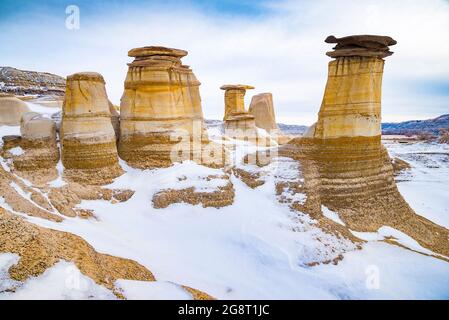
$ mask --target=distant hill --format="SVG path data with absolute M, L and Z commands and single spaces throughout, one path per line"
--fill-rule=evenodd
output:
M 308 126 L 302 125 L 288 125 L 286 124 L 278 123 L 278 125 L 281 130 L 284 134 L 297 135 L 301 135 L 307 130 Z M 223 125 L 223 121 L 219 120 L 206 119 L 205 121 L 206 125 L 210 128 L 214 127 L 218 127 L 221 129 Z
M 65 93 L 65 78 L 60 76 L 45 72 L 40 72 L 21 70 L 10 67 L 0 67 L 0 93 L 8 93 L 16 95 L 48 95 L 63 96 Z
M 401 135 L 410 134 L 415 134 L 428 133 L 438 135 L 440 130 L 449 128 L 449 114 L 445 114 L 436 118 L 427 120 L 414 120 L 397 123 L 382 123 L 382 134 L 387 135 L 397 134 Z
M 284 134 L 297 135 L 301 135 L 305 133 L 305 132 L 308 128 L 308 126 L 302 125 L 290 125 L 286 124 L 278 123 L 278 125 L 281 130 Z

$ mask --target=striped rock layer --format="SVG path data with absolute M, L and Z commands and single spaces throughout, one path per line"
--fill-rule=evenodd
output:
M 393 169 L 388 153 L 381 143 L 380 126 L 382 73 L 384 61 L 380 57 L 364 56 L 342 56 L 329 63 L 329 76 L 317 123 L 304 137 L 292 140 L 280 149 L 280 154 L 294 158 L 300 162 L 305 181 L 299 189 L 307 194 L 307 201 L 299 209 L 316 217 L 321 215 L 321 204 L 338 213 L 349 229 L 357 231 L 374 232 L 383 226 L 389 226 L 401 231 L 412 237 L 423 246 L 449 258 L 449 230 L 442 227 L 416 214 L 405 201 L 399 192 L 395 183 Z
M 14 168 L 27 175 L 33 181 L 44 180 L 51 180 L 57 177 L 56 165 L 60 158 L 59 148 L 56 139 L 56 125 L 54 121 L 44 117 L 40 114 L 35 112 L 28 112 L 23 115 L 20 127 L 21 135 L 20 147 L 25 151 L 24 154 L 14 158 Z
M 118 163 L 115 132 L 111 123 L 111 115 L 103 77 L 99 73 L 84 72 L 74 74 L 67 77 L 66 93 L 63 107 L 60 137 L 62 148 L 62 161 L 65 169 L 65 174 L 68 178 L 79 181 L 89 180 L 101 182 L 106 182 L 122 173 Z
M 129 68 L 125 81 L 125 89 L 121 100 L 119 154 L 131 166 L 141 168 L 166 167 L 179 160 L 191 159 L 198 162 L 202 162 L 202 147 L 209 144 L 203 121 L 203 116 L 199 89 L 200 83 L 190 68 L 181 63 L 181 58 L 187 55 L 186 51 L 162 47 L 149 46 L 130 50 L 128 56 L 134 57 L 134 61 L 128 64 Z
M 257 134 L 254 116 L 245 110 L 244 97 L 247 89 L 255 89 L 251 86 L 238 84 L 236 85 L 224 85 L 219 88 L 226 91 L 224 99 L 225 107 L 225 113 L 224 117 L 225 127 L 225 134 L 230 137 L 242 140 L 257 140 Z

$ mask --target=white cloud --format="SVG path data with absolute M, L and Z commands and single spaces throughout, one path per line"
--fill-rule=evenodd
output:
M 405 83 L 435 81 L 449 83 L 449 4 L 442 0 L 396 2 L 378 0 L 374 1 L 288 1 L 268 3 L 269 13 L 261 16 L 229 16 L 207 15 L 193 8 L 155 7 L 128 8 L 121 10 L 105 7 L 95 15 L 84 15 L 81 7 L 81 28 L 78 32 L 64 29 L 65 12 L 58 16 L 8 23 L 8 32 L 0 32 L 0 41 L 9 45 L 0 49 L 1 63 L 16 67 L 53 72 L 63 75 L 85 70 L 97 71 L 103 74 L 107 82 L 108 94 L 113 102 L 118 103 L 121 96 L 128 63 L 127 51 L 134 47 L 149 45 L 163 45 L 185 49 L 190 52 L 183 62 L 191 66 L 200 81 L 204 115 L 208 118 L 221 119 L 223 112 L 223 92 L 218 88 L 225 83 L 244 83 L 254 85 L 257 89 L 247 93 L 247 104 L 253 93 L 273 91 L 278 120 L 289 123 L 310 124 L 316 117 L 324 89 L 329 58 L 324 55 L 331 47 L 322 41 L 329 33 L 338 36 L 367 33 L 389 35 L 399 42 L 392 49 L 396 54 L 386 59 L 383 98 L 383 117 L 387 121 L 438 115 L 449 108 L 449 93 L 425 95 L 408 88 Z

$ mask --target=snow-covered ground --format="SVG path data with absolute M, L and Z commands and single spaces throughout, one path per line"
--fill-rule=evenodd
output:
M 397 143 L 386 143 L 386 146 L 391 156 L 395 156 L 407 161 L 412 167 L 411 171 L 407 171 L 397 177 L 399 190 L 407 201 L 416 212 L 432 221 L 449 229 L 449 144 L 418 142 L 416 143 L 403 144 Z
M 337 239 L 321 231 L 308 216 L 290 210 L 286 204 L 280 204 L 275 195 L 275 183 L 279 176 L 295 176 L 298 168 L 287 161 L 279 161 L 274 168 L 268 166 L 264 170 L 273 170 L 277 174 L 267 174 L 263 185 L 253 190 L 233 175 L 230 179 L 236 192 L 233 205 L 218 209 L 186 204 L 173 204 L 163 209 L 152 208 L 152 196 L 162 189 L 194 186 L 201 192 L 224 184 L 219 178 L 208 183 L 197 177 L 224 174 L 221 170 L 207 168 L 187 161 L 168 168 L 153 170 L 136 170 L 120 162 L 126 172 L 107 187 L 132 189 L 136 191 L 132 198 L 125 202 L 113 204 L 104 200 L 84 201 L 78 207 L 93 210 L 97 219 L 67 218 L 61 223 L 25 216 L 27 220 L 42 226 L 70 232 L 81 236 L 100 252 L 135 260 L 149 269 L 159 281 L 152 283 L 119 279 L 116 284 L 122 294 L 129 299 L 190 299 L 180 284 L 201 290 L 219 299 L 449 299 L 449 263 L 381 241 L 384 236 L 394 235 L 405 246 L 418 251 L 422 249 L 413 240 L 393 229 L 381 228 L 378 233 L 359 235 L 368 241 L 360 251 L 350 242 L 336 243 Z M 448 162 L 437 154 L 429 155 L 431 160 L 441 164 L 438 168 L 424 164 L 420 160 L 412 161 L 403 155 L 426 149 L 449 152 L 447 146 L 418 144 L 408 145 L 392 144 L 387 147 L 391 154 L 412 162 L 412 171 L 398 177 L 400 190 L 417 212 L 438 223 L 449 227 L 449 199 L 447 191 L 449 180 Z M 38 277 L 28 280 L 25 284 L 15 283 L 8 278 L 7 269 L 17 261 L 18 256 L 0 253 L 0 299 L 41 298 L 109 299 L 115 297 L 112 293 L 79 273 L 73 263 L 62 261 Z M 337 264 L 322 264 L 311 267 L 308 262 L 322 259 L 332 245 L 345 248 L 344 259 Z M 323 207 L 326 216 L 342 224 L 337 214 Z M 15 292 L 3 291 L 12 286 L 18 287 Z

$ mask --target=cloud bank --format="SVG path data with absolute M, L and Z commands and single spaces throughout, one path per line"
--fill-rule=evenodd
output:
M 396 54 L 386 59 L 383 90 L 383 115 L 385 122 L 416 118 L 428 118 L 449 112 L 449 10 L 449 2 L 441 0 L 395 2 L 382 0 L 371 1 L 316 1 L 246 2 L 246 6 L 255 6 L 257 10 L 245 12 L 245 7 L 228 8 L 224 11 L 202 6 L 196 1 L 182 2 L 152 3 L 133 1 L 128 4 L 104 1 L 95 5 L 82 1 L 69 3 L 79 5 L 81 12 L 80 29 L 76 31 L 65 29 L 65 4 L 46 8 L 21 6 L 17 12 L 10 8 L 0 23 L 0 64 L 25 69 L 53 72 L 64 76 L 78 71 L 98 71 L 105 77 L 109 98 L 118 105 L 121 96 L 128 63 L 127 51 L 131 48 L 148 45 L 161 45 L 189 50 L 189 55 L 182 61 L 191 66 L 201 83 L 201 93 L 205 118 L 221 119 L 224 111 L 223 92 L 218 88 L 225 83 L 241 83 L 253 85 L 257 88 L 246 95 L 248 104 L 253 93 L 273 92 L 278 121 L 295 124 L 311 124 L 316 118 L 326 81 L 328 57 L 324 53 L 332 48 L 323 41 L 327 35 L 373 34 L 390 35 L 399 43 L 390 49 Z

